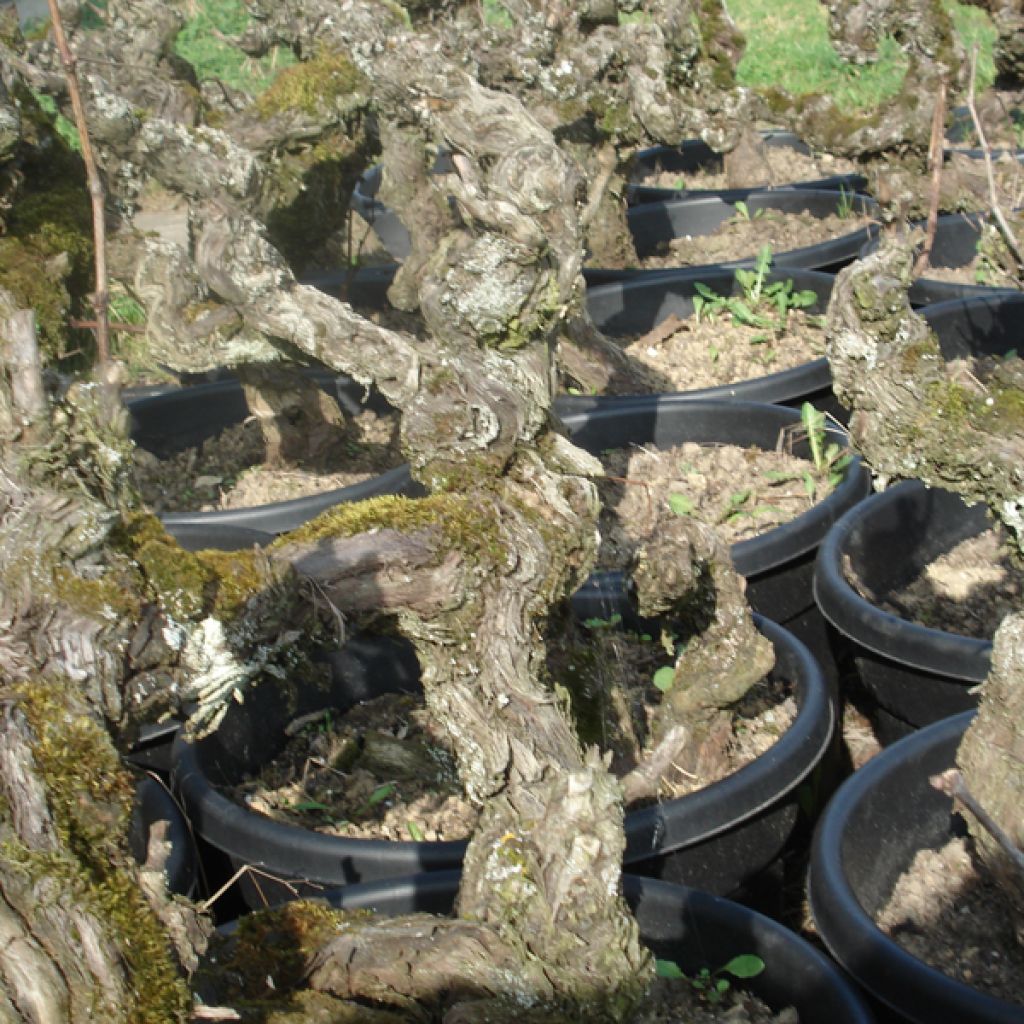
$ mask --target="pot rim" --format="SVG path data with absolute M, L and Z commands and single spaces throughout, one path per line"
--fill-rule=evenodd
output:
M 683 797 L 625 813 L 626 843 L 625 864 L 692 846 L 742 824 L 794 790 L 813 770 L 830 744 L 837 715 L 821 668 L 802 642 L 782 627 L 755 614 L 756 627 L 777 647 L 790 661 L 797 690 L 798 713 L 790 727 L 768 751 L 730 775 Z M 180 730 L 174 737 L 171 756 L 173 785 L 198 833 L 227 854 L 272 871 L 265 861 L 254 855 L 253 836 L 281 855 L 335 867 L 352 856 L 373 857 L 397 874 L 456 867 L 463 857 L 468 840 L 429 841 L 362 839 L 331 836 L 296 825 L 270 819 L 232 801 L 217 790 L 206 775 L 193 744 Z M 314 870 L 301 876 L 314 884 L 338 884 L 318 878 Z
M 970 709 L 922 728 L 884 749 L 848 778 L 832 797 L 816 829 L 812 847 L 807 890 L 811 909 L 822 939 L 834 958 L 865 988 L 897 1012 L 907 1013 L 926 988 L 930 1006 L 943 1006 L 943 1019 L 974 1024 L 1021 1024 L 1022 1006 L 985 994 L 919 960 L 882 932 L 857 898 L 843 868 L 842 839 L 856 810 L 879 782 L 945 744 L 956 745 L 977 712 Z
M 843 572 L 843 562 L 847 543 L 854 529 L 873 515 L 886 510 L 906 497 L 928 490 L 919 480 L 908 480 L 870 496 L 844 513 L 824 538 L 818 550 L 813 582 L 814 599 L 825 618 L 842 634 L 874 653 L 902 665 L 928 671 L 948 678 L 981 683 L 987 675 L 992 642 L 925 626 L 886 611 L 861 596 L 847 581 Z

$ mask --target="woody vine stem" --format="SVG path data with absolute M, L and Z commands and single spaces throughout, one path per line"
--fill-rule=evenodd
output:
M 104 194 L 93 152 L 76 71 L 76 63 L 67 40 L 57 0 L 48 0 L 55 41 L 64 69 L 75 123 L 80 139 L 82 157 L 86 172 L 92 211 L 94 250 L 95 286 L 93 298 L 98 361 L 102 369 L 110 360 L 108 315 L 109 291 L 106 261 L 106 247 Z

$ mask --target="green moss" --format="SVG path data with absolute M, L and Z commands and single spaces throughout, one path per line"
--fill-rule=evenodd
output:
M 929 361 L 937 365 L 942 365 L 943 359 L 937 340 L 933 334 L 929 334 L 928 336 L 908 346 L 901 355 L 901 367 L 904 373 L 912 375 L 918 371 L 922 362 Z
M 365 82 L 364 77 L 345 54 L 324 50 L 311 59 L 281 70 L 257 102 L 257 109 L 265 118 L 280 112 L 297 109 L 312 115 L 332 105 L 338 99 L 355 93 Z
M 125 772 L 105 730 L 73 701 L 73 686 L 55 681 L 38 681 L 18 685 L 20 704 L 34 736 L 33 755 L 43 781 L 62 851 L 41 855 L 7 842 L 3 851 L 31 877 L 45 875 L 60 881 L 69 899 L 83 904 L 108 926 L 108 933 L 117 945 L 129 976 L 134 1004 L 128 1020 L 135 1024 L 163 1024 L 184 1019 L 189 1003 L 188 989 L 180 976 L 163 929 L 144 900 L 130 868 L 127 850 L 127 832 L 134 786 L 130 775 Z
M 992 389 L 990 396 L 992 402 L 991 406 L 985 405 L 987 417 L 997 422 L 1008 431 L 1017 432 L 1024 430 L 1024 392 L 1016 388 Z
M 120 618 L 137 619 L 141 611 L 135 588 L 139 581 L 126 578 L 125 574 L 116 570 L 107 571 L 103 576 L 95 579 L 85 579 L 70 569 L 60 566 L 54 572 L 54 595 L 58 601 L 83 614 L 94 616 L 103 609 L 108 609 Z
M 440 541 L 437 554 L 439 560 L 454 549 L 494 564 L 502 564 L 506 553 L 495 515 L 489 515 L 479 502 L 450 492 L 414 499 L 397 496 L 385 496 L 364 501 L 336 506 L 294 531 L 278 539 L 272 547 L 292 543 L 312 543 L 334 537 L 348 537 L 374 530 L 389 529 L 407 533 L 429 530 L 436 531 Z
M 256 553 L 252 551 L 230 551 L 205 550 L 196 552 L 196 559 L 205 571 L 207 583 L 207 602 L 210 614 L 224 622 L 229 622 L 237 618 L 245 608 L 249 600 L 266 585 L 265 576 L 258 570 Z
M 244 995 L 257 996 L 266 991 L 266 978 L 272 975 L 276 989 L 292 990 L 302 982 L 307 968 L 307 961 L 331 936 L 342 933 L 372 917 L 369 911 L 345 912 L 312 900 L 289 902 L 279 909 L 248 915 L 240 921 L 231 958 L 225 965 L 225 969 L 237 972 Z
M 21 156 L 21 186 L 5 219 L 5 230 L 0 241 L 0 285 L 13 293 L 19 305 L 35 309 L 44 359 L 51 362 L 61 359 L 70 349 L 83 347 L 91 354 L 91 335 L 76 336 L 72 345 L 72 333 L 66 325 L 69 313 L 84 312 L 84 296 L 92 290 L 92 221 L 84 169 L 80 158 L 61 137 L 55 125 L 56 113 L 47 113 L 29 90 L 19 87 L 13 91 L 20 107 L 25 141 Z
M 186 551 L 172 540 L 148 540 L 137 548 L 135 557 L 146 579 L 162 606 L 171 616 L 180 621 L 188 621 L 199 617 L 205 611 L 205 593 L 209 575 L 196 555 Z

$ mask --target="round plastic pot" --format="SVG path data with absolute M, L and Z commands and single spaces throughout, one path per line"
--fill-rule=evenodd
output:
M 753 610 L 785 626 L 811 649 L 831 681 L 836 676 L 825 625 L 811 595 L 816 550 L 836 520 L 868 494 L 871 480 L 859 460 L 853 459 L 840 485 L 823 501 L 790 522 L 733 545 L 730 552 L 736 569 L 747 579 L 747 597 Z M 801 422 L 798 410 L 759 403 L 718 400 L 678 401 L 650 395 L 644 400 L 568 415 L 563 419 L 574 442 L 592 453 L 633 444 L 648 444 L 664 449 L 689 441 L 711 444 L 728 444 L 774 450 L 782 432 Z M 594 573 L 582 591 L 593 591 L 597 597 L 625 588 L 621 572 Z M 829 440 L 845 445 L 847 437 L 839 430 L 829 430 Z M 793 447 L 795 455 L 810 457 L 806 440 Z
M 984 221 L 978 215 L 957 214 L 940 216 L 937 221 L 934 241 L 930 256 L 931 267 L 958 268 L 968 266 L 977 254 L 977 245 Z M 923 307 L 936 303 L 979 296 L 987 296 L 1008 290 L 977 284 L 959 283 L 928 277 L 926 271 L 924 276 L 914 281 L 908 291 L 912 306 Z M 861 258 L 877 250 L 880 239 L 876 236 L 865 243 L 859 254 Z M 923 230 L 926 223 L 922 221 L 913 226 Z
M 242 386 L 236 379 L 221 381 L 180 389 L 128 402 L 133 440 L 140 446 L 158 457 L 166 457 L 180 450 L 198 445 L 229 427 L 242 422 L 249 414 Z M 363 482 L 301 498 L 242 508 L 195 512 L 167 513 L 160 518 L 169 529 L 188 526 L 202 527 L 221 526 L 242 527 L 273 534 L 293 529 L 327 508 L 340 503 L 388 494 L 407 494 L 415 492 L 407 466 L 400 466 Z M 343 407 L 357 414 L 362 406 L 379 412 L 388 407 L 375 393 L 364 400 L 362 387 L 347 377 L 317 377 L 324 390 L 335 396 Z
M 846 563 L 879 599 L 912 581 L 935 559 L 963 540 L 981 533 L 989 524 L 983 506 L 967 507 L 957 495 L 909 481 L 873 497 L 844 515 L 820 547 L 814 579 L 815 600 L 824 615 L 848 643 L 844 644 L 866 693 L 876 704 L 875 723 L 881 738 L 887 743 L 921 726 L 975 706 L 978 698 L 969 691 L 988 674 L 991 642 L 926 627 L 886 612 L 856 592 L 847 582 L 842 568 Z M 1002 354 L 1024 346 L 1024 293 L 992 291 L 988 294 L 927 306 L 921 313 L 935 331 L 945 359 Z
M 166 787 L 152 777 L 145 777 L 137 784 L 129 825 L 129 847 L 137 863 L 144 864 L 147 859 L 151 834 L 157 823 L 166 823 L 164 838 L 168 846 L 168 855 L 163 868 L 170 893 L 188 896 L 194 895 L 197 879 L 197 865 L 194 844 L 181 810 Z
M 773 643 L 776 659 L 770 678 L 794 682 L 798 713 L 790 728 L 763 754 L 729 776 L 685 796 L 629 812 L 626 819 L 627 844 L 624 862 L 630 871 L 725 895 L 739 890 L 790 848 L 803 800 L 812 796 L 801 791 L 829 750 L 837 716 L 835 700 L 815 658 L 790 632 L 760 616 L 754 617 L 759 630 Z
M 752 217 L 762 210 L 785 214 L 806 212 L 821 218 L 838 213 L 843 202 L 852 203 L 853 213 L 875 217 L 879 209 L 873 200 L 862 195 L 847 196 L 835 191 L 795 189 L 772 191 L 752 191 L 743 197 L 728 199 L 712 196 L 671 200 L 659 203 L 648 203 L 630 208 L 627 217 L 638 257 L 642 259 L 656 252 L 660 246 L 678 237 L 710 235 L 737 213 L 736 202 L 743 198 Z M 821 243 L 773 253 L 773 268 L 794 268 L 834 272 L 854 259 L 865 242 L 878 232 L 877 223 L 868 227 L 848 231 L 837 237 Z M 665 273 L 673 268 L 642 269 L 638 268 L 624 269 L 587 268 L 584 273 L 588 286 Z M 730 261 L 698 266 L 697 270 L 705 274 L 710 267 L 748 268 L 754 265 L 758 253 L 753 253 Z
M 900 874 L 907 869 L 918 851 L 938 848 L 965 830 L 951 799 L 930 785 L 929 777 L 954 767 L 956 750 L 973 713 L 967 712 L 940 721 L 894 743 L 851 776 L 833 797 L 818 826 L 812 852 L 808 889 L 811 908 L 818 933 L 834 957 L 867 992 L 911 1024 L 934 1024 L 940 1020 L 965 1024 L 1019 1024 L 1024 1018 L 1024 1006 L 991 997 L 932 968 L 905 951 L 875 925 L 875 916 L 885 905 Z
M 252 688 L 243 704 L 233 705 L 215 731 L 194 743 L 178 735 L 172 749 L 172 779 L 198 836 L 228 857 L 233 871 L 247 864 L 257 869 L 240 877 L 242 896 L 253 908 L 281 900 L 296 891 L 310 896 L 334 886 L 460 866 L 466 842 L 414 842 L 341 838 L 268 819 L 230 800 L 214 787 L 235 783 L 274 757 L 284 744 L 286 724 L 304 713 L 331 707 L 343 712 L 357 702 L 389 692 L 417 692 L 420 672 L 410 645 L 380 638 L 354 638 L 336 655 L 330 691 L 310 686 L 292 704 L 271 681 Z M 836 711 L 818 665 L 803 645 L 774 623 L 759 619 L 758 626 L 776 648 L 775 676 L 794 683 L 798 714 L 790 729 L 766 753 L 731 776 L 694 793 L 626 815 L 626 865 L 644 873 L 672 879 L 687 878 L 691 884 L 723 893 L 732 892 L 776 857 L 786 845 L 797 819 L 799 786 L 810 775 L 830 742 Z
M 609 337 L 616 338 L 645 334 L 671 315 L 686 320 L 693 316 L 693 301 L 699 283 L 724 296 L 743 295 L 733 270 L 712 269 L 697 273 L 686 270 L 651 278 L 641 278 L 588 288 L 586 296 L 587 309 L 596 326 Z M 725 385 L 668 393 L 666 397 L 692 399 L 733 399 L 799 406 L 804 401 L 810 401 L 820 409 L 834 405 L 828 361 L 822 357 L 796 367 Z M 813 291 L 818 298 L 809 311 L 820 313 L 825 311 L 835 277 L 820 272 L 791 269 L 769 271 L 766 283 L 791 280 L 796 291 Z M 562 415 L 634 400 L 635 396 L 607 397 L 559 396 L 558 409 Z
M 671 960 L 692 976 L 704 968 L 714 971 L 739 954 L 754 954 L 763 960 L 766 968 L 759 976 L 737 983 L 776 1010 L 795 1006 L 802 1024 L 871 1024 L 874 1019 L 857 990 L 828 958 L 779 923 L 737 903 L 687 887 L 626 874 L 622 882 L 624 897 L 638 922 L 641 940 L 660 959 Z M 355 886 L 331 892 L 326 898 L 333 904 L 347 909 L 371 910 L 391 917 L 414 912 L 451 914 L 459 883 L 458 872 L 440 872 L 381 883 Z
M 639 151 L 635 159 L 636 170 L 641 174 L 663 171 L 684 176 L 702 172 L 719 173 L 723 167 L 723 157 L 699 138 L 682 142 L 678 147 L 658 146 Z M 627 199 L 633 205 L 675 198 L 712 195 L 720 197 L 744 198 L 754 189 L 678 189 L 633 183 L 627 186 Z M 864 176 L 852 172 L 803 181 L 790 182 L 772 187 L 778 189 L 843 190 L 855 193 L 865 188 L 868 182 Z M 762 131 L 760 135 L 764 145 L 769 148 L 790 149 L 804 155 L 811 153 L 810 148 L 791 131 Z M 757 186 L 762 190 L 768 186 Z
M 826 537 L 819 550 L 814 579 L 814 596 L 825 618 L 849 641 L 851 658 L 864 689 L 882 714 L 877 724 L 883 741 L 890 742 L 914 729 L 976 706 L 978 697 L 970 691 L 988 675 L 991 642 L 924 626 L 891 613 L 861 595 L 846 579 L 847 569 L 862 581 L 865 590 L 880 599 L 916 579 L 933 560 L 966 539 L 980 534 L 990 525 L 983 505 L 968 507 L 958 495 L 909 481 L 872 496 L 845 514 Z

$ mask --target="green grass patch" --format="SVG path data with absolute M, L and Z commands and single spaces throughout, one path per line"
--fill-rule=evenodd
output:
M 230 38 L 241 34 L 249 23 L 249 16 L 241 0 L 198 0 L 196 14 L 187 22 L 177 38 L 175 48 L 177 53 L 192 64 L 200 80 L 217 77 L 231 87 L 256 95 L 268 87 L 279 69 L 295 63 L 295 58 L 289 51 L 279 48 L 259 59 L 252 59 L 230 42 Z
M 849 109 L 869 109 L 881 105 L 898 92 L 906 72 L 907 61 L 894 39 L 883 40 L 878 59 L 874 64 L 863 66 L 852 65 L 838 56 L 829 38 L 825 8 L 815 0 L 727 0 L 727 7 L 746 37 L 748 47 L 736 71 L 739 84 L 755 89 L 780 88 L 796 95 L 819 93 L 830 95 L 843 107 Z M 979 90 L 987 87 L 993 80 L 992 48 L 995 32 L 987 15 L 979 9 L 966 7 L 954 0 L 944 0 L 954 19 L 956 30 L 969 49 L 976 42 L 979 46 Z

